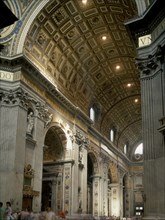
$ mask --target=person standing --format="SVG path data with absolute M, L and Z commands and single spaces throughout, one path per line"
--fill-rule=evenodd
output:
M 5 209 L 3 208 L 3 204 L 4 203 L 0 202 L 0 220 L 4 220 Z
M 6 220 L 13 220 L 14 219 L 12 215 L 12 211 L 11 204 L 10 202 L 6 202 L 6 208 L 5 212 L 6 216 Z

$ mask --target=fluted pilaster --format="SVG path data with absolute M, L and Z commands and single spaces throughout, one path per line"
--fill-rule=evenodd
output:
M 160 215 L 165 214 L 164 206 L 165 202 L 165 197 L 161 195 L 165 195 L 165 186 L 160 182 L 164 181 L 165 175 L 162 171 L 165 167 L 165 160 L 163 136 L 158 130 L 160 126 L 159 119 L 164 116 L 164 85 L 165 75 L 163 67 L 164 65 L 164 49 L 160 46 L 158 46 L 154 54 L 147 55 L 147 57 L 138 59 L 138 64 L 141 74 L 141 85 L 142 107 L 143 140 L 144 152 L 144 186 L 145 204 L 144 211 L 146 216 Z

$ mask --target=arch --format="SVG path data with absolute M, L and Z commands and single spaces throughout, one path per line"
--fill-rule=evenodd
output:
M 59 136 L 64 147 L 66 145 L 67 139 L 66 134 L 64 130 L 65 129 L 63 125 L 60 123 L 56 122 L 52 122 L 52 124 L 51 122 L 47 129 L 45 133 L 45 137 L 46 135 L 46 134 L 50 128 L 51 130 L 52 126 L 54 130 Z
M 143 154 L 143 143 L 140 143 L 136 148 L 134 153 L 137 154 Z
M 92 175 L 95 175 L 99 173 L 99 170 L 97 158 L 93 152 L 89 152 L 88 155 L 88 157 L 91 161 L 93 166 Z
M 115 130 L 114 125 L 110 130 L 110 141 L 113 142 L 114 142 L 115 138 Z
M 143 142 L 141 141 L 140 141 L 135 144 L 130 153 L 130 158 L 134 161 L 139 162 L 137 161 L 142 161 L 144 157 L 143 153 Z M 141 148 L 140 151 L 142 151 L 142 152 L 137 151 L 136 153 L 136 150 L 137 148 Z
M 92 152 L 88 152 L 87 159 L 87 213 L 89 214 L 93 214 L 93 189 L 94 179 L 93 177 L 97 174 L 99 173 L 98 163 L 96 155 Z
M 64 192 L 63 183 L 62 185 L 63 179 L 63 177 L 64 173 L 63 173 L 65 161 L 65 157 L 67 138 L 62 126 L 62 124 L 56 123 L 52 123 L 48 128 L 46 131 L 45 136 L 44 146 L 43 153 L 43 166 L 42 193 L 42 210 L 45 210 L 46 207 L 52 207 L 52 210 L 56 213 L 58 213 L 62 208 L 63 200 L 63 196 L 59 197 L 59 191 L 62 196 Z M 59 205 L 57 201 L 57 200 L 60 201 L 60 207 Z M 58 185 L 57 187 L 57 183 L 58 181 Z
M 42 1 L 37 2 L 39 1 L 36 1 L 36 6 L 37 4 L 36 9 L 35 7 L 31 15 L 27 17 L 29 18 L 26 21 L 25 25 L 22 26 L 22 30 L 21 34 L 18 39 L 17 42 L 16 54 L 21 54 L 23 51 L 25 39 L 32 23 L 34 19 L 35 19 L 37 15 L 42 9 L 49 1 L 50 0 L 40 0 Z
M 96 113 L 94 108 L 92 106 L 90 109 L 90 119 L 94 122 L 95 121 Z
M 49 128 L 46 133 L 45 137 L 44 148 L 44 160 L 51 160 L 55 161 L 56 160 L 62 159 L 64 158 L 64 154 L 66 146 L 67 139 L 65 133 L 62 129 L 58 123 L 53 123 Z

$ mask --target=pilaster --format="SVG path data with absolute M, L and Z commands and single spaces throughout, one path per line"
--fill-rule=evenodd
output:
M 21 89 L 11 90 L 1 89 L 0 90 L 0 146 L 1 150 L 0 157 L 0 176 L 4 178 L 0 178 L 0 193 L 2 202 L 8 201 L 12 201 L 12 205 L 15 209 L 19 209 L 22 205 L 22 198 L 24 170 L 25 154 L 25 145 L 26 123 L 26 98 L 27 96 L 23 93 Z M 17 193 L 15 195 L 15 189 L 17 189 Z M 12 184 L 10 183 L 12 179 Z
M 110 201 L 111 207 L 111 215 L 117 217 L 121 216 L 120 215 L 120 184 L 118 183 L 112 183 L 111 185 L 110 183 L 111 191 L 111 203 Z
M 74 136 L 74 141 L 75 139 L 74 146 L 74 155 L 75 163 L 73 169 L 73 173 L 72 177 L 73 181 L 72 188 L 73 186 L 72 199 L 72 213 L 86 214 L 87 212 L 87 147 L 89 143 L 88 139 L 83 133 L 78 130 L 76 130 Z M 77 201 L 76 203 L 74 202 Z
M 145 205 L 144 210 L 145 216 L 165 216 L 165 211 L 164 207 L 165 203 L 165 188 L 164 184 L 165 174 L 163 171 L 165 167 L 165 160 L 164 149 L 163 136 L 158 130 L 160 124 L 159 120 L 164 114 L 164 82 L 165 78 L 164 65 L 164 49 L 160 46 L 158 46 L 154 54 L 146 54 L 146 57 L 137 59 L 139 68 L 141 72 L 142 106 L 142 113 L 143 135 L 144 157 L 144 187 Z
M 101 174 L 102 174 L 100 181 L 101 185 L 100 196 L 100 205 L 101 203 L 100 210 L 100 214 L 98 215 L 103 216 L 108 216 L 108 181 L 109 183 L 108 174 L 108 166 L 109 160 L 104 155 L 104 158 L 102 159 L 100 159 Z
M 94 216 L 98 217 L 100 214 L 100 206 L 101 206 L 100 202 L 100 198 L 101 196 L 100 191 L 101 187 L 100 182 L 101 177 L 96 175 L 94 176 L 93 177 L 93 214 L 92 212 L 93 216 Z

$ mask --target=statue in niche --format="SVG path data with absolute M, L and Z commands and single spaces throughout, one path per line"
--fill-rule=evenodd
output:
M 34 126 L 34 118 L 32 110 L 28 115 L 27 120 L 27 133 L 31 135 L 32 135 L 32 133 Z
M 83 151 L 82 147 L 79 147 L 79 163 L 82 163 L 83 155 Z
M 78 190 L 78 212 L 81 213 L 82 213 L 82 206 L 81 193 L 81 187 L 79 187 Z

